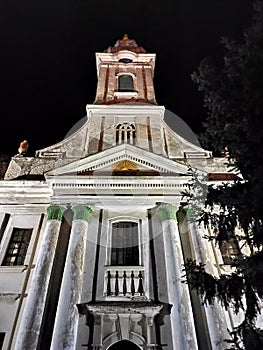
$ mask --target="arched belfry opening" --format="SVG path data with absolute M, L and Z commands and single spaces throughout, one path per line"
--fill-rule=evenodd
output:
M 133 77 L 131 75 L 125 74 L 123 74 L 118 77 L 118 91 L 121 92 L 134 92 L 134 84 Z
M 129 350 L 140 350 L 140 349 L 137 345 L 130 341 L 124 340 L 122 340 L 112 345 L 107 349 L 110 350 L 124 350 L 122 349 Z

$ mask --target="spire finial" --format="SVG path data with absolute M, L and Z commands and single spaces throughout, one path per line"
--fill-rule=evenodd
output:
M 145 49 L 141 47 L 139 47 L 134 39 L 130 39 L 128 35 L 129 34 L 124 34 L 122 39 L 118 40 L 117 41 L 114 46 L 110 46 L 107 50 L 104 51 L 107 52 L 116 53 L 122 50 L 128 50 L 139 54 L 140 53 L 146 53 Z

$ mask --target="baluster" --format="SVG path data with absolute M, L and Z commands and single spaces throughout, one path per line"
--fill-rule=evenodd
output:
M 126 271 L 124 271 L 123 276 L 123 295 L 125 296 L 127 292 L 127 287 L 126 280 L 127 274 L 126 276 Z
M 110 296 L 111 294 L 111 276 L 110 271 L 108 271 L 107 276 L 107 296 Z
M 118 280 L 119 276 L 118 271 L 116 271 L 115 278 L 115 295 L 116 297 L 119 293 L 119 281 Z
M 134 275 L 133 270 L 131 273 L 131 293 L 133 297 L 135 293 Z
M 139 293 L 141 294 L 139 295 L 143 295 L 144 294 L 143 283 L 143 276 L 141 271 L 140 270 L 138 275 L 139 279 L 138 292 Z

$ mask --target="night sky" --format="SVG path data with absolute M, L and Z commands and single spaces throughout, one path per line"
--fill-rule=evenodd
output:
M 27 139 L 30 145 L 29 155 L 34 155 L 35 150 L 51 145 L 63 139 L 71 127 L 85 115 L 85 104 L 94 102 L 96 86 L 95 52 L 101 52 L 112 45 L 126 33 L 148 52 L 157 54 L 154 82 L 157 102 L 178 115 L 190 126 L 195 133 L 200 132 L 206 111 L 203 107 L 202 95 L 192 81 L 190 75 L 204 57 L 222 55 L 223 49 L 219 39 L 224 35 L 238 39 L 242 36 L 242 30 L 250 25 L 252 12 L 252 0 L 140 0 L 124 1 L 114 0 L 110 1 L 76 0 L 7 0 L 0 3 L 0 77 L 1 91 L 0 95 L 1 131 L 0 152 L 11 156 L 17 153 L 18 146 L 23 139 Z

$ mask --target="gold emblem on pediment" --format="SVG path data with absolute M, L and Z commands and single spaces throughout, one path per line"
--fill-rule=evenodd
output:
M 129 160 L 124 160 L 120 162 L 113 168 L 113 171 L 137 171 L 139 170 L 137 165 L 131 161 Z

